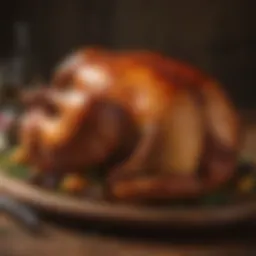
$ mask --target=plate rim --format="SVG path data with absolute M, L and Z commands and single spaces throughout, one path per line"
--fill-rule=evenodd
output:
M 89 220 L 91 219 L 105 221 L 128 223 L 142 223 L 147 225 L 154 224 L 160 225 L 196 226 L 204 226 L 232 224 L 252 219 L 255 215 L 256 211 L 256 201 L 252 199 L 247 201 L 228 205 L 202 208 L 194 207 L 181 209 L 173 208 L 157 208 L 146 206 L 135 206 L 105 202 L 100 202 L 75 198 L 67 195 L 63 195 L 37 187 L 24 181 L 11 177 L 0 171 L 0 192 L 10 196 L 26 204 L 39 209 L 44 210 L 53 214 L 64 215 L 77 219 Z

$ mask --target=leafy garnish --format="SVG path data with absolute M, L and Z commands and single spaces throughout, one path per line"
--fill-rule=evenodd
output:
M 7 174 L 16 178 L 23 179 L 27 179 L 29 176 L 29 168 L 26 166 L 25 166 L 18 164 L 11 160 L 11 155 L 13 151 L 12 149 L 11 151 L 7 151 L 0 154 L 0 171 L 7 173 Z

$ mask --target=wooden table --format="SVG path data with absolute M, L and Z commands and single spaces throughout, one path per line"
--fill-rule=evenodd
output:
M 217 233 L 211 237 L 209 232 L 199 238 L 192 237 L 183 239 L 179 234 L 179 239 L 175 239 L 173 235 L 165 236 L 163 240 L 161 238 L 152 240 L 139 237 L 108 234 L 106 232 L 90 231 L 79 231 L 65 227 L 44 223 L 43 226 L 44 231 L 43 235 L 39 236 L 28 234 L 13 222 L 4 216 L 0 216 L 0 256 L 55 256 L 59 255 L 66 256 L 122 256 L 149 256 L 153 255 L 162 256 L 222 256 L 234 256 L 238 255 L 245 256 L 251 256 L 256 255 L 256 237 L 253 230 L 247 231 L 248 226 L 239 230 Z

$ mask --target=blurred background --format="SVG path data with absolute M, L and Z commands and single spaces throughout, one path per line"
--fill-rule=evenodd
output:
M 17 85 L 26 83 L 34 79 L 48 80 L 55 65 L 73 49 L 86 45 L 102 45 L 114 49 L 147 49 L 159 51 L 168 55 L 188 62 L 198 67 L 219 79 L 225 86 L 237 106 L 241 108 L 255 108 L 256 84 L 256 2 L 252 0 L 113 0 L 22 0 L 2 0 L 0 11 L 0 31 L 1 35 L 0 48 L 0 65 L 1 84 Z

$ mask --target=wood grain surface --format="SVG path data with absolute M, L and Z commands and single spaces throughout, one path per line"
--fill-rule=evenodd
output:
M 247 238 L 242 241 L 237 238 L 232 240 L 232 238 L 215 241 L 214 240 L 208 241 L 202 240 L 182 242 L 182 238 L 178 241 L 174 241 L 166 239 L 164 243 L 158 240 L 150 241 L 124 237 L 105 236 L 95 233 L 77 232 L 68 229 L 47 224 L 44 225 L 44 234 L 41 238 L 27 234 L 12 222 L 4 217 L 0 217 L 0 256 L 43 256 L 47 255 L 52 256 L 60 255 L 65 256 L 72 256 L 70 255 L 82 256 L 86 255 L 93 256 L 111 256 L 115 255 L 120 256 L 151 256 L 155 255 L 162 256 L 213 256 L 233 256 L 240 255 L 246 256 L 255 255 L 256 251 L 255 238 L 247 232 Z

